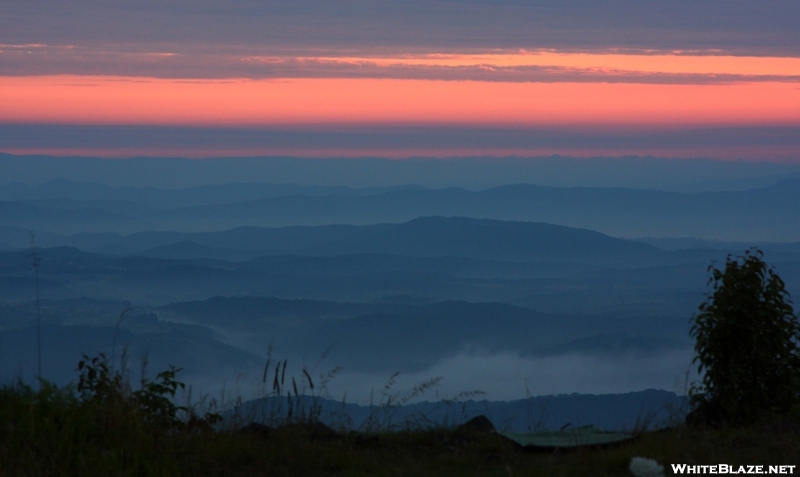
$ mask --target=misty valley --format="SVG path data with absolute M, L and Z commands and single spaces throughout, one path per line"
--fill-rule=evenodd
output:
M 498 403 L 522 400 L 527 396 L 554 396 L 545 426 L 558 427 L 571 420 L 619 427 L 631 424 L 644 409 L 680 399 L 695 373 L 689 321 L 707 293 L 708 265 L 757 245 L 782 276 L 791 295 L 800 297 L 800 242 L 796 242 L 800 199 L 800 182 L 793 178 L 727 192 L 672 192 L 641 189 L 510 185 L 484 189 L 430 188 L 412 184 L 387 187 L 316 186 L 260 182 L 197 185 L 180 189 L 123 186 L 56 179 L 31 186 L 12 181 L 0 185 L 0 372 L 6 382 L 19 378 L 32 383 L 37 373 L 37 339 L 41 340 L 42 378 L 62 385 L 75 380 L 76 363 L 85 355 L 101 353 L 118 362 L 124 359 L 134 379 L 175 365 L 196 393 L 256 398 L 268 388 L 264 367 L 269 359 L 287 360 L 289 373 L 336 374 L 327 385 L 329 398 L 365 406 L 396 372 L 392 386 L 401 390 L 440 376 L 442 380 L 420 400 L 435 401 L 479 390 L 469 401 L 480 414 L 476 399 L 493 403 L 496 414 L 512 427 L 521 410 L 501 410 Z M 571 395 L 617 395 L 616 404 L 563 405 Z

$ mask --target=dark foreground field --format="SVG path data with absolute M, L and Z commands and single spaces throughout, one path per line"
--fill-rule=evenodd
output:
M 323 476 L 327 475 L 364 476 L 428 475 L 435 476 L 491 476 L 630 475 L 628 468 L 632 456 L 653 458 L 664 465 L 669 476 L 671 463 L 756 465 L 800 463 L 800 426 L 795 419 L 745 428 L 718 430 L 680 427 L 639 434 L 633 441 L 611 447 L 550 452 L 531 452 L 491 431 L 447 428 L 361 432 L 338 432 L 306 421 L 271 427 L 213 426 L 214 415 L 197 416 L 187 421 L 186 413 L 161 398 L 169 395 L 175 381 L 169 377 L 153 383 L 147 383 L 138 394 L 117 386 L 114 376 L 103 376 L 101 368 L 96 376 L 85 375 L 82 391 L 44 386 L 37 391 L 21 385 L 7 386 L 0 390 L 0 476 L 148 476 Z

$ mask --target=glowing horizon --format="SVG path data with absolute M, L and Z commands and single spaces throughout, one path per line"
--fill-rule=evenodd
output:
M 795 83 L 763 82 L 714 85 L 679 85 L 608 83 L 529 83 L 388 79 L 341 79 L 213 80 L 198 81 L 137 78 L 58 75 L 47 77 L 0 77 L 4 105 L 0 111 L 0 122 L 15 123 L 230 126 L 263 126 L 287 124 L 377 123 L 382 124 L 477 124 L 502 126 L 556 124 L 705 124 L 800 124 L 800 85 Z
M 201 59 L 171 52 L 137 53 L 150 66 L 156 64 L 167 73 L 159 76 L 96 74 L 0 75 L 0 124 L 254 128 L 299 128 L 305 130 L 334 126 L 383 128 L 387 134 L 402 126 L 520 128 L 552 127 L 571 128 L 577 136 L 588 128 L 619 127 L 685 128 L 730 127 L 800 127 L 800 58 L 679 53 L 600 53 L 519 50 L 515 52 L 435 53 L 287 56 L 223 55 L 225 64 L 266 65 L 267 70 L 246 70 L 242 77 L 180 77 L 181 67 Z M 209 155 L 232 153 L 249 155 L 270 154 L 329 157 L 339 155 L 400 157 L 414 155 L 492 155 L 593 154 L 566 141 L 563 145 L 509 145 L 498 139 L 484 145 L 435 147 L 412 144 L 390 148 L 364 144 L 347 147 L 267 144 L 244 147 L 235 144 L 203 146 Z M 693 144 L 596 146 L 594 154 L 664 154 L 676 157 L 693 156 L 739 158 L 745 150 L 750 157 L 800 161 L 800 155 L 791 141 L 787 144 L 755 144 L 734 146 Z M 137 149 L 104 150 L 107 155 L 119 156 L 123 151 L 200 156 L 197 148 L 175 145 L 170 150 L 144 144 Z M 25 51 L 51 48 L 46 45 L 0 45 L 0 60 Z M 0 144 L 6 152 L 59 151 L 57 146 Z M 64 146 L 61 151 L 102 151 L 100 145 Z

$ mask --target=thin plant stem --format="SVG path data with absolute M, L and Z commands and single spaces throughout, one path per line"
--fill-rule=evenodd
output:
M 35 236 L 33 232 L 31 232 L 31 241 L 30 243 L 32 251 L 32 262 L 35 278 L 36 304 L 37 314 L 37 359 L 38 371 L 37 376 L 40 380 L 42 377 L 41 341 L 41 311 L 40 298 L 39 269 L 40 259 L 36 251 L 35 242 Z

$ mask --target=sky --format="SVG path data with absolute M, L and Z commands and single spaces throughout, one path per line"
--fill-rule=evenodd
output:
M 524 1 L 520 0 L 316 0 L 280 1 L 145 0 L 134 2 L 89 0 L 24 2 L 0 0 L 0 151 L 15 154 L 87 155 L 108 157 L 153 156 L 213 157 L 274 155 L 308 157 L 576 156 L 646 156 L 800 162 L 800 4 L 795 0 L 707 0 Z

